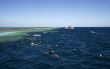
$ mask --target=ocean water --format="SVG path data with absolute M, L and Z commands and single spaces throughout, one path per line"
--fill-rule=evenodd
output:
M 71 29 L 66 29 L 62 28 L 56 29 L 52 32 L 30 32 L 23 38 L 19 40 L 12 42 L 8 42 L 0 43 L 0 69 L 110 69 L 110 28 L 88 28 L 84 28 L 78 27 L 73 30 Z M 48 51 L 55 51 L 59 57 L 58 57 L 51 55 L 48 54 Z

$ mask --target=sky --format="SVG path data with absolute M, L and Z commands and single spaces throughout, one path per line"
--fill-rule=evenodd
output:
M 110 27 L 110 0 L 0 0 L 0 27 L 62 27 L 70 25 L 77 27 Z

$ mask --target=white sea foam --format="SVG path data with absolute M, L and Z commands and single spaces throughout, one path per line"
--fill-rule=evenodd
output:
M 89 32 L 91 33 L 95 33 L 97 32 L 91 31 Z
M 94 31 L 90 31 L 90 33 L 97 34 L 104 34 L 102 33 L 96 32 Z
M 35 46 L 38 45 L 32 42 L 31 45 L 31 46 Z
M 78 50 L 74 48 L 73 50 L 76 51 L 74 50 Z
M 40 37 L 42 35 L 38 34 L 36 34 L 32 36 L 36 37 Z
M 62 33 L 61 36 L 64 36 Z
M 46 33 L 48 32 L 44 32 L 42 33 Z
M 101 57 L 102 57 L 102 54 L 98 55 Z

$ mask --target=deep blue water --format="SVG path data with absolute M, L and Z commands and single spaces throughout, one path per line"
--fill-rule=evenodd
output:
M 75 30 L 67 29 L 59 28 L 61 29 L 57 29 L 53 32 L 46 32 L 48 33 L 42 32 L 31 32 L 27 34 L 24 38 L 14 42 L 10 42 L 0 43 L 0 69 L 110 69 L 110 28 L 76 28 Z M 48 54 L 46 53 L 50 50 L 54 50 L 60 57 L 55 57 Z M 34 35 L 38 34 L 37 35 L 37 36 Z M 34 45 L 31 44 L 34 43 Z M 38 36 L 39 35 L 41 36 Z

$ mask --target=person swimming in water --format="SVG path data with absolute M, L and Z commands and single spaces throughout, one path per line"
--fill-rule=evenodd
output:
M 58 53 L 57 55 L 55 51 L 49 51 L 48 54 L 54 56 L 55 57 L 59 57 Z
M 55 51 L 50 51 L 47 53 L 51 55 L 55 54 Z

